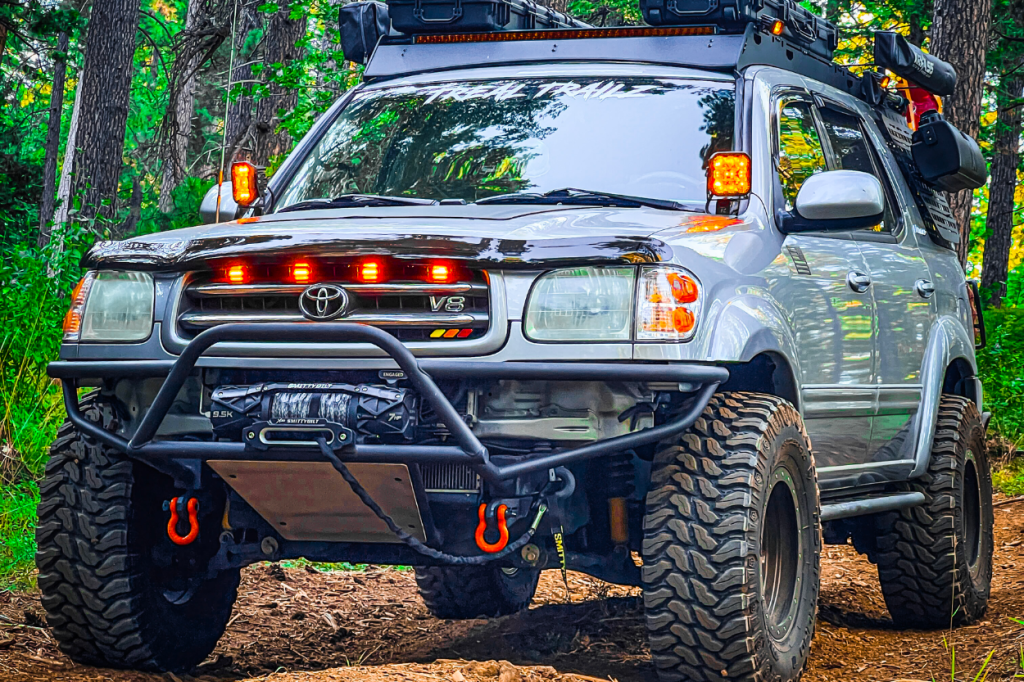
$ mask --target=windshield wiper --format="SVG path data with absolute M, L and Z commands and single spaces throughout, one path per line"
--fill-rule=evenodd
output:
M 700 210 L 675 201 L 640 197 L 572 188 L 564 188 L 540 194 L 524 192 L 494 196 L 478 200 L 476 204 L 565 204 L 628 207 L 649 207 L 667 210 L 686 211 Z
M 437 205 L 437 201 L 423 198 L 365 194 L 346 194 L 330 199 L 313 199 L 304 201 L 279 209 L 277 213 L 306 210 L 354 207 L 384 207 L 407 206 L 418 206 Z

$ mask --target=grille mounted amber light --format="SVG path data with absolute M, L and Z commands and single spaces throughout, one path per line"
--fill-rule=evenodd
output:
M 369 260 L 358 263 L 357 277 L 360 282 L 365 283 L 376 283 L 381 281 L 382 277 L 382 268 L 380 263 L 375 260 Z
M 227 270 L 226 275 L 229 282 L 233 284 L 245 284 L 248 280 L 248 274 L 245 265 L 232 265 Z
M 433 263 L 428 268 L 428 278 L 430 282 L 435 283 L 442 284 L 450 282 L 452 278 L 453 270 L 451 267 L 446 264 L 440 263 Z
M 305 284 L 309 283 L 312 277 L 312 268 L 310 264 L 306 262 L 297 262 L 292 267 L 291 273 L 294 281 L 299 284 Z
M 719 152 L 711 156 L 708 164 L 707 177 L 707 191 L 710 196 L 721 198 L 746 196 L 751 191 L 751 163 L 750 158 L 746 153 L 738 152 Z
M 249 162 L 235 162 L 231 168 L 233 200 L 240 206 L 249 206 L 256 201 L 258 196 L 257 181 L 257 168 Z

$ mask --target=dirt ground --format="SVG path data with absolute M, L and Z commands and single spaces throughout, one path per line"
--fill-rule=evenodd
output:
M 189 677 L 156 676 L 79 667 L 60 654 L 45 627 L 37 594 L 0 593 L 0 681 L 9 682 L 36 680 L 99 682 L 266 680 L 274 682 L 378 682 L 382 681 L 519 682 L 574 682 L 585 680 L 649 681 L 655 679 L 646 645 L 638 590 L 612 586 L 580 574 L 569 574 L 570 603 L 559 572 L 546 571 L 530 611 L 498 620 L 444 621 L 429 617 L 417 596 L 412 572 L 372 567 L 364 572 L 320 573 L 311 568 L 286 569 L 257 565 L 247 570 L 229 629 L 214 654 Z M 880 592 L 876 569 L 850 547 L 826 547 L 817 630 L 805 682 L 956 680 L 972 682 L 989 653 L 988 680 L 1009 680 L 1023 674 L 1024 626 L 1012 619 L 1024 619 L 1024 500 L 997 500 L 995 574 L 991 604 L 983 622 L 949 632 L 894 632 Z M 952 674 L 949 645 L 955 647 L 956 672 Z

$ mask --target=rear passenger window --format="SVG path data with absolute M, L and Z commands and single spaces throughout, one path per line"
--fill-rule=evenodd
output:
M 880 174 L 874 159 L 860 121 L 858 117 L 826 107 L 817 109 L 832 151 L 834 166 L 839 169 L 860 171 L 871 174 L 881 181 L 886 198 L 886 207 L 882 223 L 866 230 L 878 232 L 892 232 L 895 226 L 894 216 L 891 211 L 892 197 L 887 188 L 887 182 Z
M 804 181 L 813 174 L 826 170 L 825 156 L 814 122 L 810 103 L 803 101 L 790 101 L 782 104 L 779 116 L 779 149 L 778 172 L 787 211 L 793 210 L 797 194 Z

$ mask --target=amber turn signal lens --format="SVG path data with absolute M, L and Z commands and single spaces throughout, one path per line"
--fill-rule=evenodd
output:
M 258 196 L 257 183 L 257 174 L 255 166 L 248 162 L 237 162 L 232 165 L 231 171 L 233 199 L 238 205 L 247 207 L 254 203 Z
M 381 265 L 376 261 L 365 261 L 358 266 L 358 280 L 364 283 L 375 283 L 380 281 L 381 277 Z
M 71 305 L 64 318 L 63 325 L 63 341 L 75 341 L 79 339 L 85 306 L 92 283 L 95 278 L 95 272 L 89 272 L 76 285 L 71 296 Z
M 750 158 L 746 153 L 736 152 L 718 152 L 711 157 L 708 168 L 708 193 L 713 196 L 720 197 L 736 197 L 748 195 L 751 188 L 751 163 Z
M 248 278 L 247 272 L 245 266 L 241 265 L 235 265 L 229 267 L 227 271 L 227 277 L 228 281 L 234 284 L 243 284 L 247 282 Z
M 785 27 L 784 22 L 780 20 L 775 20 L 772 24 L 770 29 L 772 34 L 777 36 L 781 35 Z
M 312 269 L 309 263 L 303 262 L 293 264 L 292 269 L 292 277 L 295 282 L 301 284 L 306 284 L 311 280 L 312 274 Z
M 674 300 L 678 303 L 691 303 L 696 301 L 698 297 L 698 289 L 696 283 L 690 278 L 675 272 L 669 272 L 666 276 L 671 289 Z

